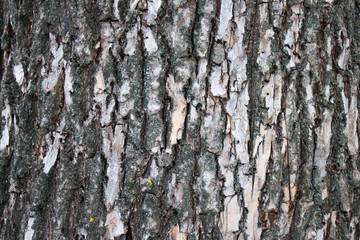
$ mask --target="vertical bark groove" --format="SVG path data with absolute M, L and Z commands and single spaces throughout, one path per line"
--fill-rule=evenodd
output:
M 225 0 L 114 0 L 54 1 L 9 0 L 0 2 L 0 111 L 0 239 L 160 239 L 360 239 L 360 226 L 359 101 L 360 54 L 360 2 L 356 0 L 271 0 L 267 1 Z

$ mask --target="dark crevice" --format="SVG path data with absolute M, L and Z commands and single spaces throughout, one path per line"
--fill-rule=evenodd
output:
M 173 208 L 171 205 L 169 208 L 165 209 L 166 203 L 166 192 L 166 186 L 168 186 L 168 180 L 169 176 L 172 172 L 175 169 L 178 158 L 178 144 L 173 147 L 174 154 L 172 155 L 174 156 L 170 165 L 164 168 L 164 172 L 161 180 L 160 195 L 159 199 L 160 203 L 159 207 L 162 211 L 162 216 L 161 223 L 160 232 L 162 236 L 167 236 L 167 231 L 169 228 L 169 220 L 171 217 Z
M 212 64 L 211 59 L 213 52 L 214 47 L 216 40 L 215 41 L 216 36 L 216 32 L 218 27 L 217 23 L 220 15 L 221 5 L 221 0 L 216 0 L 216 10 L 214 18 L 211 21 L 211 30 L 209 36 L 209 50 L 207 53 L 207 72 L 205 80 L 205 109 L 206 111 L 207 107 L 207 101 L 210 89 L 209 81 L 209 77 L 212 69 Z
M 126 168 L 126 163 L 127 165 L 126 159 L 126 155 L 127 151 L 128 141 L 129 125 L 127 121 L 129 120 L 125 119 L 124 118 L 126 129 L 124 132 L 124 140 L 123 151 L 121 155 L 121 168 L 123 171 L 121 183 L 121 188 L 123 189 L 125 188 L 125 184 L 126 174 L 127 173 Z
M 165 53 L 171 53 L 171 49 L 168 43 L 167 42 L 166 37 L 160 32 L 162 31 L 157 31 L 160 36 L 160 40 L 164 49 L 164 54 L 160 56 L 163 58 L 161 59 L 165 58 L 165 72 L 162 83 L 162 102 L 161 117 L 164 128 L 162 139 L 163 139 L 163 149 L 167 149 L 168 145 L 169 126 L 168 117 L 169 119 L 169 114 L 167 110 L 170 107 L 171 103 L 171 99 L 167 92 L 167 79 L 171 71 L 171 55 Z
M 257 69 L 256 60 L 256 52 L 258 44 L 259 38 L 259 29 L 254 24 L 258 24 L 259 18 L 259 0 L 256 0 L 255 5 L 251 7 L 253 12 L 252 11 L 250 22 L 246 23 L 248 24 L 247 28 L 250 28 L 249 34 L 248 38 L 249 38 L 247 49 L 248 60 L 247 67 L 248 88 L 249 96 L 248 112 L 249 124 L 249 131 L 250 137 L 248 143 L 248 153 L 250 157 L 249 161 L 252 166 L 254 166 L 250 168 L 250 173 L 252 176 L 252 190 L 254 189 L 255 173 L 255 167 L 256 165 L 255 158 L 253 158 L 253 153 L 255 150 L 253 145 L 254 145 L 256 130 L 256 120 L 258 112 L 258 103 L 257 99 L 258 83 Z
M 141 134 L 140 139 L 141 137 L 142 150 L 147 151 L 146 141 L 147 121 L 147 114 L 145 110 L 145 102 L 146 98 L 145 94 L 146 68 L 147 67 L 146 62 L 146 53 L 144 40 L 144 36 L 141 27 L 142 29 L 143 21 L 141 16 L 140 21 L 140 29 L 138 33 L 140 38 L 141 61 L 141 87 L 140 91 L 141 101 L 141 114 L 143 119 L 141 129 Z

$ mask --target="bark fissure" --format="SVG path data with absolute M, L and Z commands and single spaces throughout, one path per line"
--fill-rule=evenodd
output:
M 354 0 L 281 0 L 277 1 L 215 0 L 106 0 L 64 1 L 55 5 L 53 1 L 8 0 L 0 3 L 0 223 L 0 239 L 168 239 L 172 240 L 199 239 L 358 239 L 360 235 L 359 189 L 360 183 L 359 145 L 360 138 L 359 97 L 360 58 L 358 52 L 360 37 L 358 25 L 360 4 Z

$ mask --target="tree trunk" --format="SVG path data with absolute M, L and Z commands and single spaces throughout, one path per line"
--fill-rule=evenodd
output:
M 360 64 L 360 1 L 356 0 L 130 0 L 6 0 L 0 2 L 1 58 L 0 193 L 0 238 L 5 240 L 22 239 L 137 239 L 168 239 L 173 240 L 202 239 L 360 239 L 360 200 L 359 121 L 360 96 L 359 92 Z

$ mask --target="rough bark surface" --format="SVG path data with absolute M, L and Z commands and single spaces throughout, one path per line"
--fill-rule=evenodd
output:
M 0 104 L 1 114 L 0 137 L 0 239 L 128 239 L 174 239 L 360 239 L 360 165 L 359 156 L 360 0 L 138 0 L 6 0 L 0 2 L 1 62 L 0 75 L 1 81 Z

